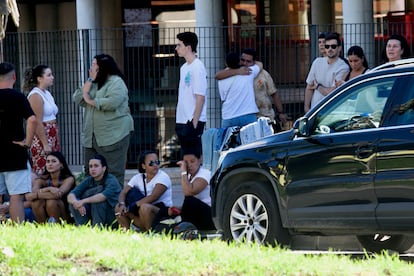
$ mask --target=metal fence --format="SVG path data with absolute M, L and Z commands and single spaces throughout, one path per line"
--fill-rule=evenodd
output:
M 317 36 L 319 31 L 331 31 L 346 32 L 345 45 L 352 45 L 362 41 L 362 48 L 370 50 L 370 67 L 379 64 L 384 40 L 387 34 L 376 32 L 385 28 L 375 25 L 364 26 L 360 24 L 349 26 L 340 25 L 318 26 L 305 25 L 281 26 L 162 29 L 149 26 L 131 26 L 121 29 L 75 30 L 64 31 L 8 33 L 3 41 L 3 60 L 14 63 L 18 69 L 18 76 L 22 77 L 25 69 L 40 63 L 49 65 L 54 71 L 55 83 L 51 90 L 59 107 L 58 117 L 62 150 L 71 165 L 83 165 L 83 152 L 81 144 L 82 110 L 72 102 L 72 92 L 82 84 L 88 75 L 88 70 L 93 56 L 103 52 L 114 56 L 127 78 L 129 90 L 131 112 L 135 123 L 135 131 L 132 137 L 128 157 L 128 167 L 135 166 L 138 154 L 144 149 L 157 149 L 164 162 L 175 163 L 179 148 L 174 138 L 175 110 L 180 67 L 184 61 L 175 54 L 176 34 L 183 31 L 195 31 L 199 37 L 198 55 L 205 64 L 208 72 L 208 127 L 219 127 L 221 118 L 221 106 L 214 74 L 224 67 L 224 56 L 227 51 L 238 51 L 247 47 L 257 48 L 258 58 L 273 77 L 289 117 L 294 120 L 303 114 L 303 104 L 305 80 L 312 61 L 318 55 Z M 15 87 L 21 87 L 22 82 L 19 78 Z

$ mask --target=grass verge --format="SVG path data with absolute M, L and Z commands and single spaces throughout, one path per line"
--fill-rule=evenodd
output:
M 0 226 L 0 275 L 299 275 L 414 275 L 414 266 L 407 262 L 400 260 L 398 256 L 385 254 L 366 256 L 362 258 L 352 258 L 343 255 L 329 254 L 314 255 L 308 254 L 299 254 L 287 249 L 273 248 L 255 245 L 228 243 L 219 240 L 203 241 L 196 240 L 188 241 L 173 239 L 168 235 L 160 235 L 118 231 L 110 231 L 87 227 L 77 227 L 70 225 L 44 225 L 28 224 L 15 226 L 4 224 Z

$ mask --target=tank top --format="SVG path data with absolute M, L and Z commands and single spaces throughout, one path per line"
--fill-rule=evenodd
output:
M 53 97 L 49 91 L 44 91 L 37 87 L 34 87 L 28 95 L 27 98 L 30 99 L 30 97 L 34 94 L 38 94 L 42 97 L 43 101 L 43 115 L 42 122 L 46 122 L 48 121 L 55 120 L 58 112 L 58 108 L 55 102 Z

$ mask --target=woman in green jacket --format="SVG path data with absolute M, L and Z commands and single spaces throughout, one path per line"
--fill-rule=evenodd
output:
M 85 170 L 88 172 L 88 160 L 97 153 L 103 155 L 107 161 L 112 174 L 117 178 L 122 188 L 124 184 L 125 165 L 127 160 L 127 154 L 131 133 L 134 129 L 133 119 L 130 113 L 128 91 L 123 75 L 112 57 L 106 54 L 101 54 L 94 57 L 89 72 L 89 77 L 82 87 L 76 90 L 73 95 L 73 100 L 79 105 L 84 108 L 83 119 L 83 127 L 82 138 L 84 149 Z

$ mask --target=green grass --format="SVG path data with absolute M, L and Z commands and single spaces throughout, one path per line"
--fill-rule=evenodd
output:
M 13 226 L 5 224 L 0 226 L 0 275 L 299 275 L 414 275 L 414 266 L 407 262 L 401 261 L 398 257 L 385 254 L 353 259 L 347 256 L 332 254 L 313 255 L 299 254 L 287 249 L 273 248 L 255 245 L 228 243 L 218 240 L 208 241 L 171 239 L 169 235 L 162 235 L 117 231 L 110 231 L 87 227 L 77 227 L 70 225 L 43 225 L 29 224 Z

